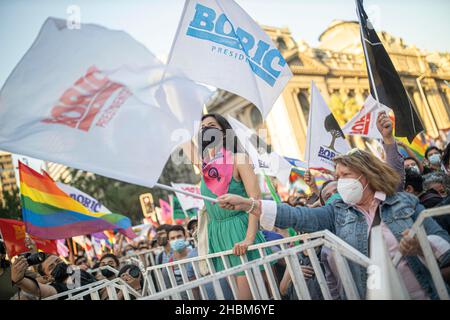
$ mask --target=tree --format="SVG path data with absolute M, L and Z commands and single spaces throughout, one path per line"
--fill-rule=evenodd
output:
M 337 138 L 342 138 L 346 139 L 339 125 L 334 117 L 332 113 L 330 113 L 325 119 L 324 124 L 326 131 L 330 133 L 332 137 L 332 139 L 330 145 L 328 148 L 333 150 L 337 152 L 335 149 L 335 142 Z
M 22 220 L 21 201 L 19 192 L 16 187 L 10 191 L 2 190 L 2 197 L 3 201 L 0 201 L 1 206 L 0 209 L 0 217 L 3 218 L 13 219 L 18 220 Z
M 335 93 L 330 96 L 330 108 L 337 122 L 341 127 L 345 125 L 361 108 L 361 106 L 357 104 L 356 99 L 353 97 L 343 99 L 339 94 Z

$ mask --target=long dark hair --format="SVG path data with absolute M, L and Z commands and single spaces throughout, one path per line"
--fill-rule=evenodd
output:
M 201 121 L 209 117 L 213 118 L 217 121 L 223 132 L 223 144 L 224 148 L 236 154 L 236 153 L 241 152 L 242 148 L 240 146 L 236 135 L 232 127 L 226 118 L 216 113 L 208 114 L 202 116 Z M 202 134 L 200 130 L 199 135 Z M 201 150 L 198 151 L 201 153 Z

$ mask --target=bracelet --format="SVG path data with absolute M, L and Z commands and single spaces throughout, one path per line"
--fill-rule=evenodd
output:
M 252 202 L 250 209 L 247 211 L 245 212 L 248 214 L 249 214 L 253 211 L 255 206 L 255 201 L 256 203 L 255 199 L 251 198 L 249 198 L 253 201 Z

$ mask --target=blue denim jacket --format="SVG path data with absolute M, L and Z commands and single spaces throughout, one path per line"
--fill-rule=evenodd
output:
M 340 200 L 335 200 L 332 204 L 319 208 L 293 207 L 283 204 L 277 205 L 277 212 L 275 226 L 282 228 L 292 227 L 301 232 L 310 233 L 326 229 L 332 232 L 368 257 L 368 226 L 364 215 L 353 207 L 344 203 Z M 405 192 L 401 192 L 388 197 L 380 205 L 380 216 L 382 220 L 388 227 L 398 241 L 401 241 L 403 230 L 411 228 L 420 213 L 424 208 L 419 202 L 418 198 Z M 408 264 L 422 287 L 431 299 L 439 299 L 431 279 L 431 275 L 425 265 L 416 257 L 406 257 Z M 349 261 L 350 268 L 361 298 L 365 298 L 366 292 L 367 273 L 365 268 Z M 436 235 L 450 242 L 450 236 L 432 218 L 427 218 L 424 222 L 424 226 L 428 235 Z M 440 259 L 441 265 L 446 265 L 450 260 L 450 249 Z

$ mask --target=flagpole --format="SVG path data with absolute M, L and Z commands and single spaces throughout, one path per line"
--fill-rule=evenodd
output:
M 370 82 L 372 83 L 372 87 L 375 95 L 375 99 L 377 103 L 378 108 L 380 108 L 380 104 L 378 94 L 372 72 L 367 50 L 366 41 L 363 30 L 362 25 L 361 17 L 361 13 L 359 9 L 359 5 L 358 0 L 355 0 L 360 28 L 361 35 L 362 39 L 362 44 L 363 48 L 369 76 Z
M 312 134 L 310 128 L 310 127 L 312 123 L 312 116 L 313 98 L 314 94 L 313 89 L 314 83 L 315 82 L 311 81 L 311 100 L 309 113 L 308 122 L 308 132 L 306 133 L 309 133 L 308 146 L 308 153 L 307 166 L 309 171 L 310 165 L 311 145 Z
M 212 203 L 216 203 L 218 202 L 217 199 L 212 199 L 214 198 L 204 196 L 196 193 L 192 193 L 184 190 L 179 189 L 165 185 L 164 184 L 156 183 L 154 186 L 167 191 L 170 191 L 183 194 L 194 197 L 195 198 L 202 199 L 206 201 L 208 201 Z

